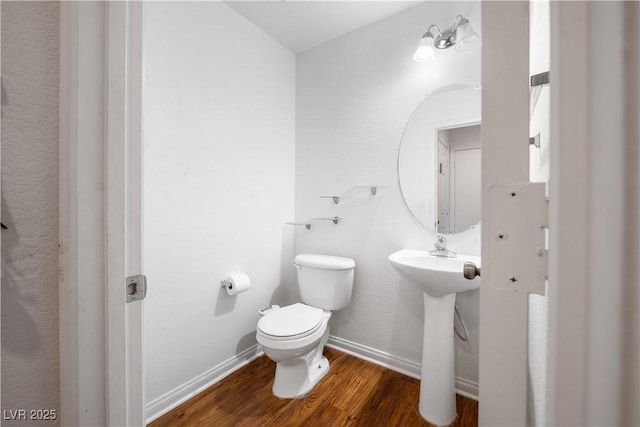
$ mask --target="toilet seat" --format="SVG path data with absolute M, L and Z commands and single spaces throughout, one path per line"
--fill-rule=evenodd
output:
M 323 326 L 324 310 L 299 303 L 297 303 L 266 313 L 259 321 L 257 326 L 258 334 L 274 341 L 288 341 L 300 339 L 313 334 Z

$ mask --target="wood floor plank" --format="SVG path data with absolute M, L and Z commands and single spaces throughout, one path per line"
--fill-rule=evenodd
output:
M 418 413 L 419 381 L 398 373 L 326 347 L 325 354 L 330 363 L 329 373 L 310 393 L 298 399 L 279 399 L 273 395 L 271 390 L 276 364 L 264 356 L 257 359 L 168 413 L 151 423 L 149 427 L 184 427 L 188 426 L 237 427 L 275 426 L 280 427 L 356 427 L 431 426 Z M 452 427 L 477 427 L 478 402 L 457 395 L 458 418 Z

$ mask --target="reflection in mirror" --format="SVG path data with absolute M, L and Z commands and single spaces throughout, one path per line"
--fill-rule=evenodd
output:
M 480 141 L 481 99 L 481 89 L 464 85 L 451 85 L 440 89 L 425 97 L 412 114 L 405 128 L 398 156 L 398 176 L 403 198 L 412 215 L 426 228 L 444 234 L 461 232 L 478 223 L 480 219 L 480 161 L 481 145 Z
M 481 172 L 481 151 L 480 124 L 475 125 L 437 130 L 437 233 L 456 233 L 466 230 L 480 221 L 480 200 L 481 188 L 480 184 Z

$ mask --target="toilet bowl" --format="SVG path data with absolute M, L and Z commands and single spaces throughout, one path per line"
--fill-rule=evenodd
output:
M 299 286 L 303 303 L 296 303 L 285 307 L 266 310 L 257 325 L 256 338 L 266 355 L 277 364 L 275 376 L 272 390 L 275 396 L 282 398 L 293 398 L 302 396 L 310 391 L 329 371 L 329 362 L 322 354 L 329 335 L 328 324 L 332 310 L 342 309 L 350 302 L 355 263 L 352 259 L 323 255 L 308 254 L 297 256 L 294 264 L 297 269 Z
M 283 308 L 272 310 L 259 320 L 257 331 L 257 339 L 265 354 L 272 360 L 277 363 L 273 389 L 274 395 L 281 398 L 292 398 L 304 395 L 314 387 L 326 374 L 329 368 L 328 360 L 323 356 L 323 350 L 329 335 L 328 321 L 332 313 L 298 303 Z

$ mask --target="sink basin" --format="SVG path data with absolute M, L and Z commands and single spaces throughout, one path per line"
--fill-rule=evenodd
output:
M 403 249 L 390 255 L 389 260 L 393 266 L 404 278 L 418 286 L 424 292 L 433 297 L 441 297 L 448 294 L 461 292 L 476 289 L 480 286 L 480 276 L 471 281 L 463 277 L 463 266 L 465 262 L 472 262 L 480 269 L 480 257 L 468 255 L 459 255 L 455 258 L 433 256 L 424 251 L 409 249 Z
M 415 284 L 423 291 L 424 309 L 424 323 L 423 346 L 420 387 L 419 412 L 424 419 L 433 424 L 442 426 L 451 424 L 456 418 L 455 380 L 453 322 L 456 293 L 475 289 L 480 286 L 480 277 L 470 280 L 463 277 L 463 264 L 468 261 L 480 268 L 480 256 L 459 255 L 455 258 L 431 256 L 425 251 L 403 249 L 390 255 L 389 260 L 402 277 Z

